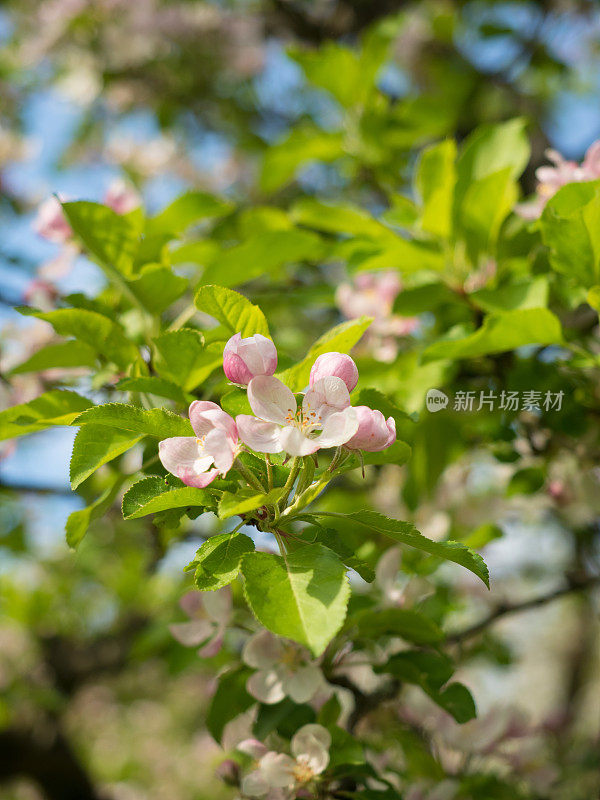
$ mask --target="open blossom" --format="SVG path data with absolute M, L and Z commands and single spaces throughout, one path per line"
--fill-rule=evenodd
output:
M 248 399 L 255 416 L 238 415 L 236 419 L 239 435 L 243 442 L 255 451 L 266 453 L 286 452 L 293 456 L 305 456 L 324 448 L 342 445 L 354 435 L 358 428 L 358 419 L 354 410 L 350 406 L 350 399 L 347 387 L 341 378 L 331 377 L 320 379 L 305 394 L 301 407 L 297 407 L 296 399 L 290 389 L 273 376 L 257 376 L 248 383 Z
M 226 376 L 234 384 L 247 385 L 252 378 L 261 375 L 273 375 L 277 367 L 277 351 L 273 342 L 260 334 L 256 334 L 250 337 L 242 338 L 241 333 L 236 333 L 227 343 L 224 350 L 223 367 Z
M 348 319 L 353 319 L 364 315 L 373 317 L 373 322 L 365 335 L 364 342 L 369 345 L 376 359 L 385 362 L 393 361 L 397 354 L 397 338 L 411 334 L 418 326 L 418 319 L 414 317 L 403 317 L 392 313 L 394 302 L 402 287 L 401 282 L 395 270 L 381 270 L 383 271 L 361 273 L 355 277 L 352 283 L 341 283 L 336 292 L 336 302 L 342 313 Z
M 288 696 L 297 703 L 305 703 L 312 699 L 322 686 L 324 682 L 321 670 L 311 659 L 308 651 L 294 643 L 284 641 L 264 629 L 250 638 L 243 649 L 242 657 L 244 662 L 257 670 L 247 681 L 247 689 L 250 694 L 261 702 L 267 704 L 276 704 Z
M 381 451 L 394 443 L 396 439 L 396 432 L 395 421 L 393 417 L 385 418 L 381 412 L 365 406 L 356 406 L 354 409 L 358 417 L 359 425 L 357 432 L 346 444 L 346 448 L 374 452 Z
M 571 160 L 567 160 L 555 150 L 549 149 L 544 153 L 553 166 L 543 165 L 536 170 L 536 177 L 538 181 L 535 199 L 517 205 L 515 209 L 520 216 L 527 220 L 534 220 L 540 217 L 547 202 L 564 186 L 570 183 L 591 181 L 600 179 L 600 140 L 597 140 L 589 147 L 581 164 Z
M 329 761 L 329 749 L 331 745 L 331 737 L 326 728 L 317 724 L 308 724 L 299 729 L 293 737 L 290 746 L 292 755 L 269 751 L 265 745 L 254 739 L 245 740 L 238 745 L 238 750 L 249 755 L 257 761 L 257 768 L 242 778 L 241 789 L 243 794 L 253 798 L 263 797 L 288 799 L 295 797 L 298 791 L 310 783 L 327 768 Z
M 334 376 L 341 378 L 346 385 L 350 393 L 357 385 L 359 374 L 355 363 L 352 358 L 348 355 L 336 352 L 329 352 L 319 356 L 314 363 L 311 369 L 309 383 L 311 387 L 320 379 L 327 377 Z
M 180 479 L 188 486 L 200 488 L 204 488 L 220 475 L 225 475 L 232 466 L 239 451 L 238 433 L 235 421 L 215 403 L 208 401 L 194 401 L 189 408 L 190 421 L 196 437 L 173 437 L 159 442 L 159 457 L 165 469 Z
M 202 657 L 208 658 L 217 654 L 221 648 L 225 632 L 230 619 L 232 606 L 231 593 L 228 586 L 217 591 L 207 592 L 190 591 L 181 597 L 180 606 L 189 617 L 191 621 L 169 625 L 169 629 L 174 638 L 181 644 L 189 647 L 204 644 L 197 653 Z

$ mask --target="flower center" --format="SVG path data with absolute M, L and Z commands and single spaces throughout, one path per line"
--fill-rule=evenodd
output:
M 298 408 L 295 413 L 289 410 L 285 418 L 287 424 L 297 428 L 304 433 L 309 433 L 314 430 L 322 427 L 322 420 L 320 415 L 308 407 L 306 409 Z
M 301 756 L 296 759 L 296 765 L 293 770 L 293 775 L 298 784 L 305 784 L 310 782 L 314 778 L 315 774 L 313 770 L 308 763 L 307 759 Z
M 282 664 L 290 668 L 297 668 L 301 666 L 302 660 L 301 656 L 299 652 L 296 648 L 292 647 L 285 647 L 282 654 L 280 659 Z

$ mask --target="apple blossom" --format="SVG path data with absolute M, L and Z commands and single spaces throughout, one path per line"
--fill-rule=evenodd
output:
M 241 440 L 255 451 L 266 453 L 276 453 L 284 451 L 294 456 L 310 455 L 320 449 L 345 444 L 358 430 L 358 419 L 354 410 L 350 406 L 350 397 L 344 381 L 338 377 L 329 377 L 318 380 L 306 393 L 299 409 L 292 391 L 274 376 L 257 376 L 251 380 L 248 386 L 248 399 L 254 415 L 237 415 L 236 420 Z
M 536 196 L 533 200 L 518 204 L 515 208 L 516 212 L 523 218 L 527 220 L 534 220 L 540 217 L 547 202 L 561 188 L 570 183 L 592 181 L 600 178 L 600 139 L 590 145 L 581 164 L 571 160 L 566 160 L 557 150 L 549 149 L 544 153 L 553 166 L 544 165 L 538 168 L 535 173 L 538 183 L 536 190 Z
M 189 418 L 196 437 L 173 437 L 159 442 L 159 458 L 166 469 L 190 487 L 204 488 L 220 475 L 225 475 L 231 467 L 239 451 L 238 433 L 235 421 L 215 403 L 208 401 L 194 401 L 189 408 Z
M 241 789 L 243 794 L 253 798 L 262 797 L 290 799 L 297 796 L 298 791 L 310 783 L 327 768 L 329 761 L 329 749 L 331 745 L 331 736 L 327 729 L 317 724 L 307 724 L 300 728 L 293 737 L 290 746 L 292 756 L 268 750 L 265 745 L 254 739 L 245 740 L 238 745 L 238 750 L 251 756 L 257 763 L 257 768 L 242 778 Z
M 359 424 L 358 430 L 352 438 L 346 442 L 345 446 L 350 449 L 363 450 L 369 452 L 376 452 L 385 449 L 394 443 L 396 439 L 396 432 L 395 421 L 393 417 L 385 418 L 381 412 L 365 406 L 356 406 L 354 409 L 358 418 Z
M 52 196 L 48 198 L 39 206 L 36 218 L 34 221 L 34 229 L 40 236 L 56 244 L 64 244 L 72 237 L 73 233 L 62 208 L 61 203 L 57 197 Z
M 109 186 L 104 196 L 103 202 L 114 211 L 118 214 L 123 215 L 132 211 L 141 205 L 141 199 L 138 193 L 122 179 L 116 178 Z
M 169 625 L 169 629 L 174 638 L 182 645 L 190 647 L 204 643 L 203 647 L 198 651 L 199 656 L 207 658 L 216 655 L 221 648 L 225 632 L 231 616 L 232 601 L 229 586 L 213 592 L 205 592 L 191 591 L 182 596 L 180 600 L 180 606 L 189 617 L 191 621 Z
M 380 361 L 387 362 L 393 361 L 398 352 L 397 339 L 410 334 L 418 327 L 418 318 L 398 316 L 392 313 L 394 302 L 402 287 L 401 282 L 395 270 L 381 270 L 383 271 L 361 273 L 355 277 L 352 283 L 341 283 L 336 292 L 336 302 L 342 313 L 348 319 L 353 319 L 364 315 L 373 317 L 373 322 L 366 333 L 363 342 L 369 346 L 375 358 Z
M 350 392 L 356 387 L 359 375 L 356 365 L 352 358 L 348 355 L 336 352 L 329 352 L 319 356 L 314 363 L 311 369 L 309 383 L 311 387 L 319 380 L 326 377 L 335 376 L 342 379 Z
M 276 704 L 288 696 L 296 703 L 305 703 L 312 699 L 325 682 L 320 669 L 311 659 L 308 651 L 296 644 L 284 641 L 264 629 L 253 636 L 247 641 L 242 654 L 243 661 L 248 665 L 258 670 L 247 680 L 247 691 L 260 702 L 267 704 Z
M 273 375 L 277 366 L 277 351 L 273 342 L 259 333 L 242 339 L 241 333 L 237 333 L 227 341 L 224 351 L 223 368 L 226 376 L 233 383 L 246 386 L 252 378 L 261 375 Z

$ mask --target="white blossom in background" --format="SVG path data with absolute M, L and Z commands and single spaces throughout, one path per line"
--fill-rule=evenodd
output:
M 247 681 L 247 691 L 260 702 L 267 704 L 276 704 L 287 696 L 297 703 L 307 703 L 326 685 L 320 668 L 311 658 L 307 650 L 296 644 L 279 638 L 264 629 L 251 637 L 245 645 L 242 655 L 243 661 L 249 666 L 257 670 Z
M 232 612 L 232 600 L 229 586 L 213 592 L 205 592 L 191 591 L 182 596 L 180 606 L 189 617 L 191 621 L 169 625 L 169 629 L 174 638 L 181 644 L 189 647 L 203 644 L 198 653 L 201 657 L 208 658 L 217 654 L 221 648 L 223 640 Z
M 291 755 L 269 750 L 263 743 L 253 739 L 245 740 L 238 745 L 238 750 L 252 757 L 257 763 L 256 768 L 242 778 L 241 787 L 243 795 L 253 798 L 268 798 L 268 800 L 290 800 L 296 796 L 298 791 L 310 784 L 325 771 L 329 763 L 329 749 L 331 745 L 331 737 L 326 728 L 317 724 L 308 724 L 299 729 L 293 737 L 290 745 Z

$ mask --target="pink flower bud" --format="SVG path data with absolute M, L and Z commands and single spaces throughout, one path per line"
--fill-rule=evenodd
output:
M 358 370 L 355 363 L 352 358 L 348 355 L 337 352 L 331 352 L 320 355 L 316 360 L 311 369 L 309 383 L 311 387 L 320 379 L 335 376 L 341 378 L 346 385 L 349 392 L 353 390 L 357 384 L 358 380 Z
M 359 421 L 359 427 L 357 432 L 346 444 L 346 448 L 373 452 L 380 451 L 388 447 L 396 441 L 396 430 L 394 418 L 390 417 L 386 420 L 381 412 L 365 406 L 358 406 L 354 408 Z
M 226 376 L 232 383 L 246 385 L 256 376 L 273 376 L 277 366 L 277 350 L 271 340 L 259 334 L 244 338 L 237 332 L 227 343 L 224 350 L 223 367 Z

